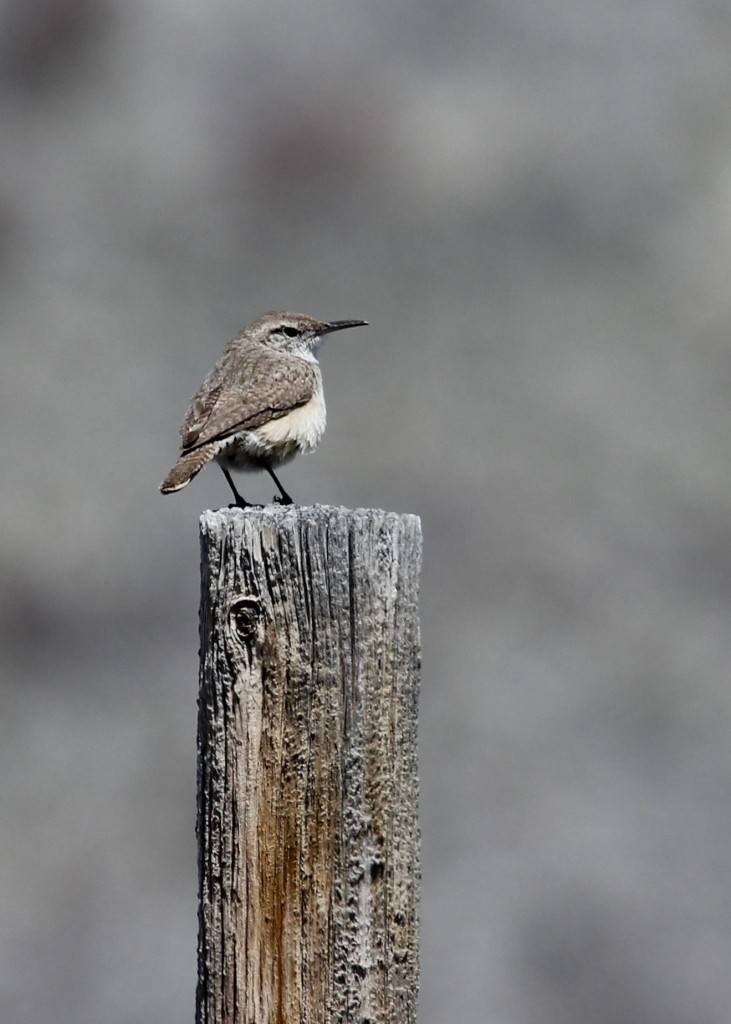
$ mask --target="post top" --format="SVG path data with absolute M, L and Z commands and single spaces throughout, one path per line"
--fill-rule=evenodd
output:
M 310 506 L 272 504 L 265 506 L 253 506 L 245 508 L 227 507 L 216 510 L 204 510 L 200 516 L 201 529 L 219 527 L 225 524 L 240 523 L 246 521 L 252 523 L 276 525 L 295 522 L 309 522 L 318 523 L 335 520 L 367 522 L 390 520 L 402 520 L 406 523 L 411 522 L 420 530 L 420 517 L 412 513 L 399 513 L 378 509 L 350 509 L 346 507 L 317 504 Z

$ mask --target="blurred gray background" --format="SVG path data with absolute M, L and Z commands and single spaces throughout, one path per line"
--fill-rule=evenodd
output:
M 177 428 L 193 392 L 236 330 L 268 309 L 287 308 L 324 318 L 366 317 L 370 328 L 329 338 L 321 353 L 330 424 L 319 452 L 284 469 L 283 481 L 299 500 L 420 513 L 425 536 L 422 613 L 423 1024 L 726 1024 L 731 1018 L 731 111 L 731 7 L 723 0 L 422 0 L 295 3 L 149 0 L 0 0 L 0 320 L 2 343 L 2 705 L 0 711 L 0 1019 L 8 1024 L 171 1024 L 193 1019 L 196 939 L 195 736 L 197 675 L 198 513 L 230 501 L 223 475 L 209 468 L 178 496 L 161 498 L 156 487 L 177 453 Z M 271 481 L 248 477 L 246 495 L 269 501 Z

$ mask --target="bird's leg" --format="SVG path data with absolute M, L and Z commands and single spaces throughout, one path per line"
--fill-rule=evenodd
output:
M 221 465 L 222 471 L 235 497 L 235 503 L 229 506 L 230 508 L 235 507 L 243 508 L 252 507 L 252 503 L 247 502 L 238 492 L 231 476 L 227 469 Z
M 290 495 L 286 492 L 272 469 L 268 464 L 264 467 L 271 477 L 280 491 L 281 497 L 275 497 L 273 502 L 283 505 L 289 505 L 294 504 L 293 500 Z

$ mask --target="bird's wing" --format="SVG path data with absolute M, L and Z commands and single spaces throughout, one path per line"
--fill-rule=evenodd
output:
M 271 420 L 280 418 L 293 409 L 306 403 L 314 393 L 316 374 L 314 365 L 303 359 L 281 354 L 261 345 L 239 352 L 229 351 L 211 373 L 193 399 L 180 431 L 184 452 L 215 440 L 220 440 L 241 430 L 254 429 Z

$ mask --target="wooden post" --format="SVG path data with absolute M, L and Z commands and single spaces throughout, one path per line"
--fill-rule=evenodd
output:
M 419 860 L 417 753 L 417 708 L 420 660 L 417 596 L 421 556 L 420 522 L 415 516 L 317 506 L 210 511 L 201 516 L 202 594 L 200 620 L 201 654 L 198 739 L 199 921 L 197 1023 L 207 1024 L 414 1024 L 417 1004 Z

